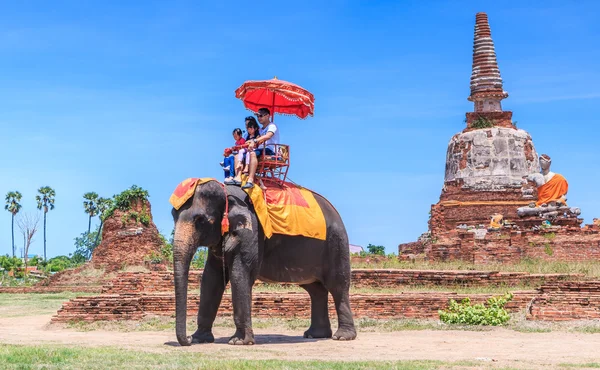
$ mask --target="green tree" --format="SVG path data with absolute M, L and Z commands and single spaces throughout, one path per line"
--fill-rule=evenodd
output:
M 100 240 L 103 224 L 106 219 L 108 210 L 112 208 L 114 201 L 110 198 L 105 198 L 99 197 L 97 203 L 98 213 L 100 216 L 100 225 L 97 233 L 95 238 L 94 247 L 98 245 Z
M 44 234 L 44 260 L 47 261 L 46 246 L 46 218 L 48 211 L 54 209 L 55 195 L 55 190 L 48 186 L 38 188 L 38 195 L 36 195 L 37 207 L 38 209 L 43 210 L 44 218 L 43 224 Z
M 88 234 L 91 230 L 91 223 L 92 217 L 95 217 L 99 212 L 98 207 L 98 203 L 99 197 L 97 193 L 93 192 L 88 192 L 83 195 L 84 200 L 83 203 L 85 213 L 89 215 L 88 226 Z
M 14 270 L 22 266 L 23 264 L 22 260 L 20 258 L 16 257 L 10 257 L 7 255 L 5 256 L 0 256 L 0 267 L 8 271 Z
M 11 191 L 6 194 L 5 200 L 6 202 L 5 209 L 11 213 L 11 223 L 12 245 L 12 257 L 15 257 L 14 228 L 14 219 L 22 207 L 20 203 L 19 203 L 23 195 L 18 191 Z
M 368 244 L 367 248 L 369 252 L 369 253 L 377 255 L 385 255 L 385 247 L 380 245 L 376 245 Z
M 84 261 L 90 260 L 92 256 L 94 249 L 97 247 L 98 243 L 101 239 L 99 236 L 100 232 L 99 226 L 95 231 L 84 233 L 74 239 L 75 243 L 75 251 L 73 255 L 73 259 L 81 259 Z

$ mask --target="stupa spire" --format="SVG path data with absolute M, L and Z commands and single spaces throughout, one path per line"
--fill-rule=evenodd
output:
M 474 112 L 502 112 L 501 100 L 508 97 L 508 93 L 503 90 L 503 84 L 498 65 L 493 41 L 491 37 L 491 32 L 486 12 L 481 12 L 476 14 L 476 19 L 473 52 L 472 74 L 470 83 L 471 93 L 467 100 L 474 102 Z

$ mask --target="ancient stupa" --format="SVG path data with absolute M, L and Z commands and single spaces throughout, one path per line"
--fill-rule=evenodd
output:
M 489 224 L 490 215 L 498 213 L 509 219 L 517 219 L 516 207 L 526 205 L 536 198 L 534 193 L 522 191 L 523 178 L 539 168 L 538 157 L 529 133 L 521 129 L 517 129 L 512 121 L 512 112 L 502 110 L 501 101 L 509 96 L 504 90 L 486 13 L 478 13 L 476 17 L 472 71 L 470 87 L 471 93 L 467 100 L 474 102 L 474 111 L 466 113 L 467 127 L 461 132 L 453 136 L 448 146 L 445 177 L 440 202 L 433 206 L 430 227 L 433 233 L 455 229 L 457 225 Z
M 501 262 L 530 256 L 527 246 L 538 245 L 528 239 L 535 230 L 558 232 L 581 232 L 579 210 L 560 203 L 544 204 L 544 207 L 535 207 L 538 197 L 537 189 L 545 180 L 540 178 L 540 161 L 530 134 L 524 130 L 517 128 L 512 120 L 512 112 L 503 110 L 501 101 L 509 96 L 504 89 L 487 15 L 477 12 L 473 48 L 473 59 L 469 100 L 474 103 L 473 111 L 466 113 L 466 127 L 450 139 L 447 151 L 444 183 L 439 202 L 432 206 L 428 232 L 423 235 L 418 242 L 401 244 L 399 248 L 400 259 L 423 254 L 428 260 L 462 259 L 477 262 Z M 597 241 L 594 248 L 599 249 Z

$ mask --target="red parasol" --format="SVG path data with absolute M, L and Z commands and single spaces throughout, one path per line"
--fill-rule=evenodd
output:
M 253 80 L 244 82 L 235 92 L 236 97 L 242 100 L 246 108 L 256 113 L 261 108 L 268 108 L 271 112 L 271 120 L 275 112 L 276 113 L 287 115 L 295 115 L 301 119 L 314 115 L 314 96 L 307 90 L 295 84 L 286 81 L 280 80 L 275 77 L 270 80 Z

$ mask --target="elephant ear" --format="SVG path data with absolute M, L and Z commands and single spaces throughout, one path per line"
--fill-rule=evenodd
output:
M 251 214 L 250 210 L 246 208 L 238 206 L 231 207 L 228 215 L 229 225 L 229 233 L 235 233 L 244 230 L 254 231 Z
M 252 214 L 247 205 L 236 200 L 232 202 L 230 197 L 230 209 L 228 214 L 229 230 L 224 239 L 224 247 L 226 251 L 230 251 L 236 248 L 242 240 L 251 240 L 252 236 L 259 231 L 254 229 L 257 227 L 253 223 Z

